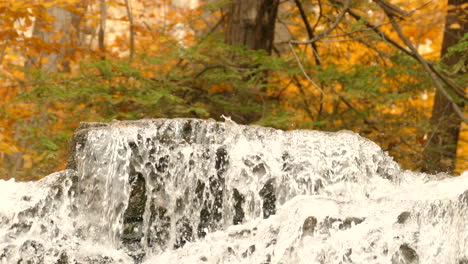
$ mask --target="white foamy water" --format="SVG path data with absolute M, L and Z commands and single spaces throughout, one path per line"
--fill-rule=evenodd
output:
M 167 263 L 171 261 L 177 263 L 463 263 L 468 252 L 468 220 L 466 198 L 464 202 L 457 199 L 468 189 L 468 172 L 461 176 L 436 183 L 417 183 L 410 187 L 399 189 L 389 187 L 386 193 L 380 193 L 378 199 L 360 199 L 356 200 L 336 199 L 321 195 L 312 196 L 308 195 L 297 196 L 282 206 L 278 214 L 264 220 L 255 220 L 244 225 L 232 226 L 223 231 L 214 232 L 201 240 L 174 251 L 168 251 L 148 259 L 145 263 Z M 402 245 L 406 245 L 415 251 L 417 255 L 413 261 L 400 257 L 397 253 Z M 375 182 L 378 186 L 379 191 L 385 191 L 384 182 Z M 313 231 L 310 226 L 311 218 L 314 224 Z M 415 177 L 409 173 L 404 177 Z M 401 220 L 406 214 L 408 219 Z
M 428 175 L 402 171 L 396 163 L 374 143 L 348 131 L 329 133 L 305 130 L 285 132 L 267 128 L 238 125 L 229 120 L 223 123 L 189 119 L 158 119 L 85 126 L 77 141 L 71 169 L 50 175 L 38 182 L 24 183 L 0 180 L 0 263 L 279 263 L 468 263 L 468 171 L 458 177 Z

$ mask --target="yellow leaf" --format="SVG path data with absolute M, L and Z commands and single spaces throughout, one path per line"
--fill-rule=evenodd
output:
M 450 25 L 449 24 L 449 28 L 454 29 L 460 29 L 461 28 L 460 24 L 456 23 L 454 23 Z
M 107 4 L 112 7 L 118 7 L 119 5 L 120 4 L 115 1 L 108 1 Z
M 46 2 L 42 3 L 42 5 L 44 8 L 48 8 L 53 6 L 57 4 L 56 1 L 49 1 L 51 2 Z
M 158 49 L 158 45 L 154 44 L 152 44 L 149 46 L 149 50 L 152 51 L 157 51 Z
M 33 156 L 35 157 L 31 159 L 33 160 L 32 161 L 37 163 L 40 162 L 45 158 L 46 154 L 45 152 L 40 155 Z
M 8 154 L 12 154 L 19 151 L 19 150 L 16 146 L 9 144 L 8 144 L 4 142 L 0 142 L 0 151 L 5 153 Z
M 13 1 L 9 3 L 11 4 L 10 5 L 9 9 L 13 12 L 15 12 L 23 8 L 24 8 L 25 3 L 21 1 Z
M 24 154 L 23 157 L 24 162 L 23 164 L 23 168 L 26 169 L 32 168 L 33 163 L 32 161 L 32 157 L 28 154 Z

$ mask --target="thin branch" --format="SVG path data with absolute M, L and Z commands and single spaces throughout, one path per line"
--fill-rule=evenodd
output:
M 313 39 L 314 37 L 314 32 L 312 27 L 311 27 L 304 9 L 300 1 L 301 0 L 295 0 L 296 6 L 298 7 L 300 14 L 301 17 L 303 21 L 307 31 L 309 39 Z M 311 42 L 310 44 L 313 51 L 314 58 L 316 63 L 316 65 L 321 65 L 321 61 L 319 55 L 318 57 L 317 47 L 315 42 Z
M 383 66 L 388 67 L 388 64 L 386 60 L 385 54 L 375 46 L 372 46 L 370 43 L 360 39 L 357 39 L 356 41 L 361 44 L 365 46 L 369 49 L 374 51 L 377 55 L 377 56 L 380 60 L 382 62 Z
M 325 94 L 323 90 L 312 80 L 306 72 L 294 48 L 290 41 L 289 46 L 293 53 L 297 63 L 303 74 L 308 81 L 318 90 L 324 95 Z
M 310 105 L 308 101 L 307 100 L 307 95 L 306 95 L 302 85 L 297 77 L 298 76 L 293 76 L 293 80 L 294 80 L 302 96 L 301 96 L 303 103 L 304 106 L 303 107 L 307 114 L 311 120 L 314 120 L 314 116 L 311 110 L 310 109 Z
M 316 41 L 327 42 L 327 41 L 321 40 L 322 39 L 334 38 L 338 38 L 352 35 L 356 33 L 364 32 L 369 31 L 373 31 L 373 29 L 369 28 L 366 28 L 357 30 L 347 32 L 340 34 L 331 35 L 323 36 L 321 39 Z M 390 24 L 390 22 L 385 22 L 387 23 L 380 23 L 382 24 L 375 25 L 375 27 L 379 27 Z M 278 44 L 286 44 L 290 41 L 288 40 L 286 41 L 275 42 Z M 292 44 L 303 45 L 307 45 L 311 43 L 304 42 L 302 43 L 294 43 Z M 369 34 L 367 34 L 363 36 L 369 36 Z M 332 42 L 330 41 L 328 41 L 328 42 Z
M 304 67 L 300 61 L 298 56 L 294 49 L 294 48 L 290 42 L 289 45 L 293 53 L 299 67 L 306 78 L 314 87 L 320 91 L 322 95 L 325 95 L 324 91 L 313 81 L 305 71 Z M 360 111 L 355 108 L 352 104 L 351 102 L 350 102 L 344 97 L 332 86 L 330 86 L 330 88 L 348 108 L 357 113 L 360 114 Z M 370 121 L 365 118 L 363 118 L 364 123 L 368 125 L 373 129 L 379 132 L 379 129 Z
M 377 26 L 372 24 L 351 9 L 348 9 L 348 14 L 349 14 L 358 21 L 362 21 L 366 27 L 370 28 L 376 33 L 384 40 L 411 57 L 417 59 L 416 55 L 412 53 L 412 51 L 404 47 L 399 44 L 385 33 L 378 28 Z M 441 72 L 436 69 L 434 65 L 427 61 L 423 59 L 426 63 L 432 72 L 433 72 L 448 86 L 463 100 L 468 101 L 468 96 L 467 98 L 465 94 L 464 89 L 460 87 L 456 84 L 448 77 Z
M 316 22 L 312 28 L 312 32 L 315 32 L 316 29 L 319 24 L 320 21 L 323 16 L 323 10 L 321 0 L 318 0 L 319 11 L 319 15 L 316 21 Z
M 373 0 L 376 4 L 380 6 L 388 16 L 397 17 L 404 20 L 405 18 L 410 16 L 415 12 L 428 6 L 434 0 L 430 0 L 423 4 L 418 7 L 415 8 L 410 11 L 406 11 L 402 9 L 397 6 L 390 3 L 386 0 Z
M 224 22 L 225 17 L 226 16 L 222 15 L 218 22 L 213 26 L 210 30 L 198 43 L 199 44 L 203 43 L 217 28 L 218 27 Z M 166 76 L 167 77 L 176 67 L 180 66 L 180 65 L 184 60 L 183 58 L 179 58 L 176 64 L 174 65 L 167 71 Z M 201 75 L 203 74 L 203 69 L 202 72 L 197 74 L 195 78 L 197 78 Z M 145 24 L 149 30 L 150 28 L 149 26 L 146 22 Z
M 337 27 L 337 25 L 341 22 L 344 17 L 345 14 L 349 8 L 349 0 L 345 0 L 344 6 L 343 9 L 334 22 L 328 29 L 315 36 L 314 38 L 304 41 L 298 41 L 292 40 L 291 43 L 295 44 L 299 44 L 312 43 L 322 38 L 327 35 L 333 30 Z
M 466 118 L 461 110 L 450 95 L 445 89 L 439 80 L 436 75 L 431 69 L 425 60 L 421 56 L 416 49 L 409 40 L 405 37 L 396 21 L 395 21 L 394 17 L 389 15 L 390 20 L 399 37 L 411 51 L 415 55 L 417 60 L 421 63 L 426 72 L 430 77 L 434 83 L 436 87 L 446 98 L 451 104 L 453 108 L 457 114 L 460 118 L 464 122 L 468 124 L 468 119 Z
M 390 3 L 385 0 L 373 0 L 376 4 L 380 6 L 389 17 L 397 17 L 401 19 L 410 15 L 410 13 L 406 11 L 401 9 L 397 6 L 394 5 Z
M 222 14 L 220 18 L 216 24 L 206 33 L 200 41 L 200 43 L 201 43 L 216 31 L 217 28 L 224 23 L 225 19 L 226 19 L 224 14 Z
M 372 29 L 366 28 L 362 29 L 360 29 L 348 32 L 343 33 L 341 34 L 329 35 L 322 37 L 325 38 L 337 38 L 351 35 L 355 33 L 363 32 L 368 31 L 372 31 Z M 390 22 L 385 22 L 387 23 L 382 23 L 375 26 L 378 27 L 379 27 L 390 24 Z
M 212 69 L 219 68 L 226 68 L 226 66 L 224 65 L 218 64 L 220 65 L 211 65 L 207 66 L 199 72 L 194 76 L 194 79 L 197 79 L 198 78 L 206 72 Z
M 349 101 L 343 96 L 332 86 L 330 86 L 331 89 L 339 98 L 345 105 L 353 111 L 358 114 L 362 114 L 361 113 L 358 109 L 354 107 L 350 101 Z M 374 122 L 369 121 L 367 118 L 363 117 L 363 120 L 365 124 L 371 126 L 369 127 L 378 132 L 380 132 L 380 131 L 374 124 Z
M 321 42 L 325 43 L 340 42 L 353 41 L 357 41 L 365 37 L 369 37 L 373 35 L 373 33 L 365 35 L 360 35 L 353 38 L 340 39 L 330 40 L 322 40 Z

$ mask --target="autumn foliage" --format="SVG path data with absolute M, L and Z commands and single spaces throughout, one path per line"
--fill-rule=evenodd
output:
M 38 179 L 53 171 L 65 168 L 70 137 L 80 122 L 169 117 L 188 117 L 221 119 L 221 115 L 230 116 L 238 123 L 264 125 L 284 129 L 352 130 L 376 142 L 407 169 L 420 170 L 424 161 L 422 154 L 427 146 L 435 87 L 421 63 L 390 42 L 406 47 L 384 9 L 374 2 L 326 0 L 312 1 L 282 1 L 278 10 L 273 51 L 271 55 L 263 50 L 252 50 L 244 46 L 226 44 L 224 40 L 228 1 L 110 0 L 36 0 L 32 1 L 0 1 L 0 146 L 0 178 Z M 452 8 L 444 1 L 396 1 L 388 1 L 407 12 L 404 18 L 394 18 L 403 34 L 429 63 L 448 76 L 460 87 L 466 88 L 466 65 L 442 69 L 440 52 L 447 8 Z M 467 170 L 468 135 L 464 124 L 458 141 L 456 172 Z M 464 38 L 455 48 L 467 51 L 468 38 Z M 463 100 L 457 102 L 463 110 Z

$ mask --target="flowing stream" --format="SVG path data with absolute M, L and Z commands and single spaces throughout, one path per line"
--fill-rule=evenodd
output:
M 302 130 L 286 132 L 269 128 L 238 125 L 228 119 L 224 122 L 192 119 L 157 119 L 134 121 L 116 121 L 109 123 L 83 123 L 76 133 L 67 170 L 54 173 L 37 182 L 0 181 L 0 263 L 100 264 L 105 263 L 275 263 L 383 263 L 402 264 L 427 263 L 468 264 L 468 171 L 455 178 L 443 174 L 431 175 L 404 171 L 373 142 L 347 130 L 334 133 Z

